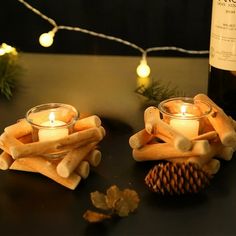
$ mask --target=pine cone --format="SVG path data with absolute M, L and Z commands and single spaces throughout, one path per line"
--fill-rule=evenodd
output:
M 168 162 L 166 163 L 160 163 L 152 168 L 149 172 L 145 178 L 145 182 L 152 191 L 162 194 L 162 195 L 167 194 L 171 195 L 176 194 L 197 193 L 202 190 L 209 185 L 210 180 L 212 176 L 201 170 L 197 164 L 191 163 L 174 163 Z

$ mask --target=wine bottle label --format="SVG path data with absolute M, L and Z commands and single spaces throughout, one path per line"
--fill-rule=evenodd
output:
M 217 68 L 225 70 L 236 71 L 236 0 L 213 0 L 212 11 L 211 31 L 210 50 L 210 65 Z

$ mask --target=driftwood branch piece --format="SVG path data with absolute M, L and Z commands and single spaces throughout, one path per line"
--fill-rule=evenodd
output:
M 79 131 L 94 127 L 98 127 L 101 126 L 101 122 L 100 118 L 96 115 L 92 115 L 92 116 L 87 117 L 77 120 L 74 126 L 74 130 L 77 131 Z
M 32 128 L 30 124 L 28 123 L 26 119 L 21 119 L 20 121 L 16 123 L 5 128 L 4 131 L 5 132 L 9 135 L 15 137 L 15 138 L 19 138 L 26 135 L 30 134 L 32 132 Z
M 72 147 L 76 148 L 87 144 L 93 142 L 97 142 L 101 141 L 104 136 L 104 128 L 100 127 L 99 128 L 95 127 L 97 128 L 92 128 L 74 133 L 65 137 L 61 139 L 49 141 L 44 141 L 31 143 L 23 145 L 12 145 L 10 148 L 10 153 L 14 159 L 35 155 L 42 155 L 59 151 L 71 149 Z
M 9 169 L 9 168 L 13 162 L 14 161 L 13 159 L 7 152 L 3 151 L 0 156 L 0 169 L 5 170 Z
M 236 133 L 232 123 L 230 119 L 219 106 L 216 105 L 207 95 L 203 94 L 199 94 L 195 96 L 194 99 L 209 103 L 213 108 L 213 113 L 209 115 L 208 114 L 208 118 L 215 130 L 218 134 L 221 141 L 223 145 L 227 146 L 234 147 L 236 142 Z M 201 105 L 200 108 L 201 110 Z
M 207 154 L 210 152 L 210 148 L 209 143 L 207 140 L 201 140 L 199 141 L 195 141 L 193 142 L 193 146 L 191 150 L 184 152 L 178 150 L 174 148 L 172 144 L 166 143 L 160 143 L 147 145 L 139 149 L 133 149 L 133 156 L 136 161 L 160 160 L 166 160 L 176 158 L 186 158 L 193 156 L 202 156 Z
M 95 147 L 96 143 L 91 143 L 89 144 L 76 149 L 74 149 L 67 153 L 66 155 L 60 162 L 57 166 L 57 174 L 65 178 L 69 177 L 70 175 L 76 168 L 79 164 L 91 150 Z
M 143 146 L 153 139 L 153 135 L 149 134 L 146 130 L 147 129 L 144 129 L 140 131 L 131 136 L 129 140 L 129 144 L 131 148 L 135 149 L 139 148 Z

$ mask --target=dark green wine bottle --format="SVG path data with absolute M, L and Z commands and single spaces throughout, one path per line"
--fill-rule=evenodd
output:
M 218 105 L 229 115 L 236 118 L 236 0 L 213 0 L 212 9 L 211 33 L 210 44 L 210 65 L 208 87 L 208 96 Z

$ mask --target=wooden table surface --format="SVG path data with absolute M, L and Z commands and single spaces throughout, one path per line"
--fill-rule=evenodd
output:
M 145 176 L 154 163 L 137 163 L 132 159 L 131 150 L 127 142 L 133 131 L 127 124 L 105 119 L 103 123 L 107 131 L 107 135 L 101 143 L 102 161 L 99 167 L 92 170 L 87 180 L 81 182 L 74 191 L 68 189 L 39 174 L 11 171 L 0 171 L 0 221 L 1 235 L 84 235 L 170 235 L 236 235 L 236 159 L 234 158 L 229 162 L 221 162 L 221 168 L 217 175 L 213 178 L 209 187 L 201 194 L 173 197 L 164 197 L 150 192 L 144 183 Z M 94 209 L 89 198 L 89 193 L 97 190 L 103 192 L 109 187 L 115 184 L 122 189 L 131 188 L 137 191 L 141 200 L 136 212 L 125 218 L 112 220 L 96 224 L 89 224 L 81 217 L 87 209 Z

